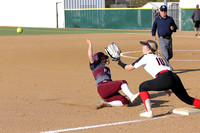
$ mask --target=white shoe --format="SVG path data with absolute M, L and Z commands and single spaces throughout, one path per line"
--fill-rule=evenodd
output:
M 105 107 L 110 107 L 112 106 L 108 104 L 108 102 L 103 101 L 105 100 L 101 100 L 97 105 L 97 107 L 95 108 L 99 109 Z
M 130 99 L 131 103 L 135 103 L 138 98 L 139 98 L 140 94 L 139 91 L 138 93 L 133 95 Z
M 142 113 L 140 113 L 140 117 L 144 117 L 151 118 L 153 117 L 153 112 L 151 111 L 148 112 L 146 111 Z

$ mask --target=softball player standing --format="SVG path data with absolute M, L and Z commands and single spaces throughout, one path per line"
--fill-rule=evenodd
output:
M 104 107 L 121 106 L 129 103 L 128 99 L 124 96 L 123 96 L 118 92 L 121 90 L 127 95 L 132 103 L 138 98 L 140 94 L 138 93 L 134 95 L 133 95 L 129 89 L 127 82 L 124 80 L 122 80 L 112 81 L 111 76 L 110 70 L 108 67 L 104 66 L 109 63 L 108 56 L 103 53 L 104 52 L 99 52 L 93 55 L 92 41 L 91 43 L 91 41 L 87 39 L 88 46 L 88 55 L 90 66 L 90 70 L 91 68 L 94 77 L 96 81 L 97 89 L 99 94 L 103 100 L 97 104 L 97 109 Z
M 123 68 L 128 71 L 139 68 L 139 67 L 143 66 L 146 71 L 151 75 L 155 78 L 154 79 L 146 81 L 140 84 L 139 89 L 140 95 L 143 101 L 146 110 L 147 111 L 140 114 L 141 117 L 153 117 L 153 112 L 152 112 L 150 99 L 148 91 L 166 91 L 166 93 L 170 96 L 171 94 L 169 90 L 170 88 L 174 94 L 181 100 L 186 103 L 190 105 L 192 105 L 198 108 L 200 108 L 200 100 L 189 96 L 184 87 L 180 79 L 176 74 L 171 71 L 171 67 L 167 66 L 166 62 L 160 57 L 154 53 L 156 52 L 158 47 L 156 42 L 151 40 L 149 40 L 145 42 L 139 42 L 143 45 L 142 50 L 144 55 L 138 59 L 133 63 L 129 65 L 126 64 L 121 61 L 117 62 Z

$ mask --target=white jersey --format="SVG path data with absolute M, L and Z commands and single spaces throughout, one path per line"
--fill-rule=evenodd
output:
M 144 66 L 144 69 L 151 75 L 155 78 L 156 76 L 160 71 L 167 70 L 171 71 L 172 70 L 171 67 L 167 66 L 166 62 L 160 57 L 158 55 L 154 54 L 148 54 L 144 55 L 138 59 L 133 63 L 132 64 L 136 69 L 142 66 Z

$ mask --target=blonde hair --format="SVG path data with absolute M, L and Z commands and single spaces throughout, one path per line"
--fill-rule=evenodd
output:
M 169 63 L 162 54 L 157 51 L 154 53 L 157 55 L 165 61 L 167 66 L 171 67 L 171 65 Z
M 157 43 L 156 42 L 152 40 L 149 40 L 147 41 L 150 46 L 151 51 L 154 53 L 157 51 L 158 47 Z

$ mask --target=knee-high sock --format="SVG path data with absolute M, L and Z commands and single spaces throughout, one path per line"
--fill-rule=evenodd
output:
M 118 100 L 114 100 L 116 101 L 108 102 L 109 105 L 114 106 L 123 106 L 123 103 L 120 101 Z
M 151 111 L 151 103 L 149 93 L 146 91 L 142 91 L 144 92 L 140 92 L 140 95 L 144 104 L 145 108 L 147 112 Z
M 133 95 L 130 90 L 128 86 L 129 85 L 125 83 L 121 85 L 121 89 L 130 99 Z
M 193 105 L 194 106 L 198 108 L 200 108 L 200 100 L 195 98 Z

